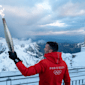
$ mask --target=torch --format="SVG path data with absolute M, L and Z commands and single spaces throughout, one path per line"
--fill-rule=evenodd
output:
M 4 9 L 1 4 L 0 7 L 0 14 L 2 17 L 2 19 L 4 27 L 4 31 L 6 40 L 9 50 L 9 51 L 14 52 L 14 50 L 13 41 L 9 30 L 6 23 L 5 18 L 4 19 L 5 14 L 3 13 Z
M 6 40 L 9 50 L 9 51 L 14 52 L 14 50 L 13 41 L 9 30 L 6 23 L 5 18 L 2 18 L 3 23 L 4 27 L 4 31 Z

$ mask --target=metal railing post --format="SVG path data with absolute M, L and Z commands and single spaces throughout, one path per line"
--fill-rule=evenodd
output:
M 72 80 L 72 85 L 73 85 L 73 81 Z
M 80 79 L 79 81 L 79 85 L 80 85 Z
M 77 85 L 77 80 L 75 80 L 75 85 Z
M 8 76 L 8 79 L 6 81 L 6 85 L 11 85 L 11 80 Z
M 83 78 L 82 80 L 82 85 L 83 83 Z

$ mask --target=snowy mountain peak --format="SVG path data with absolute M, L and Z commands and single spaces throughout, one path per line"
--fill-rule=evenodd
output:
M 79 46 L 77 47 L 85 47 L 85 42 L 80 43 L 76 44 Z
M 25 66 L 29 67 L 29 66 L 33 65 L 38 62 L 42 59 L 43 59 L 43 55 L 40 51 L 39 53 L 39 49 L 38 51 L 39 48 L 36 42 L 32 42 L 32 40 L 31 39 L 27 40 L 21 40 L 13 38 L 14 45 L 14 49 L 17 54 L 18 57 L 22 60 L 25 65 Z M 6 42 L 4 38 L 0 38 L 0 71 L 13 71 L 17 69 L 14 63 L 10 58 L 9 60 L 8 53 L 8 48 Z M 10 66 L 11 64 L 11 68 Z
M 43 40 L 40 40 L 36 43 L 41 44 L 47 43 Z

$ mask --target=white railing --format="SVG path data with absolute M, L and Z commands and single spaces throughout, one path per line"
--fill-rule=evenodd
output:
M 38 81 L 39 83 L 39 78 L 38 74 L 36 75 L 25 77 L 18 71 L 13 71 L 15 72 L 1 72 L 0 75 L 0 85 L 38 85 L 39 84 Z M 85 85 L 85 68 L 84 67 L 82 68 L 75 68 L 69 69 L 69 71 L 71 79 L 71 85 Z M 61 84 L 64 85 L 64 82 Z
M 14 71 L 16 72 L 1 72 L 0 75 L 0 85 L 31 85 L 35 83 L 36 84 L 37 82 L 37 85 L 38 85 L 39 79 L 38 75 L 36 75 L 25 77 L 22 75 L 21 74 L 19 71 Z

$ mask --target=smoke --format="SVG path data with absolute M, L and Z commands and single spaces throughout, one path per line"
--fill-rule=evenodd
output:
M 3 19 L 5 15 L 4 12 L 3 14 L 4 9 L 1 4 L 0 6 L 0 14 L 2 17 Z

